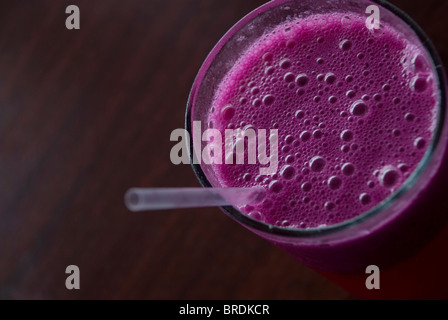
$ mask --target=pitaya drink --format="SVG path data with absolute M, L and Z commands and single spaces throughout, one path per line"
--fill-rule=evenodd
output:
M 260 185 L 266 188 L 268 195 L 263 203 L 241 209 L 246 213 L 270 224 L 295 228 L 320 227 L 348 220 L 373 208 L 399 188 L 416 168 L 426 151 L 434 129 L 437 115 L 437 90 L 429 63 L 412 43 L 400 38 L 400 34 L 388 27 L 373 34 L 366 27 L 364 17 L 339 14 L 316 16 L 283 25 L 271 32 L 267 38 L 255 43 L 235 65 L 221 84 L 213 104 L 214 111 L 209 114 L 209 122 L 215 129 L 254 128 L 278 129 L 279 145 L 279 173 L 269 177 L 258 175 L 259 166 L 252 165 L 215 165 L 218 179 L 225 187 L 248 187 Z M 344 24 L 343 19 L 352 20 L 348 26 Z
M 278 236 L 248 227 L 288 251 L 304 263 L 314 268 L 360 296 L 395 297 L 444 296 L 448 289 L 434 290 L 434 284 L 423 286 L 409 282 L 418 277 L 425 277 L 425 283 L 438 280 L 426 278 L 432 264 L 441 264 L 439 260 L 402 263 L 417 253 L 425 254 L 422 248 L 437 235 L 445 221 L 442 212 L 446 206 L 441 188 L 447 170 L 441 165 L 445 147 L 439 153 L 439 161 L 427 169 L 426 184 L 412 188 L 419 174 L 422 180 L 422 163 L 426 161 L 440 129 L 439 85 L 432 61 L 423 47 L 389 24 L 385 24 L 378 30 L 367 29 L 365 14 L 330 12 L 287 20 L 265 33 L 245 49 L 219 83 L 212 100 L 207 117 L 208 125 L 223 132 L 227 129 L 277 129 L 279 145 L 278 172 L 269 176 L 259 175 L 260 164 L 212 164 L 217 185 L 228 187 L 263 186 L 267 192 L 263 202 L 239 207 L 239 211 L 251 219 L 282 232 Z M 365 268 L 372 264 L 381 267 L 383 288 L 377 291 L 368 291 L 365 286 Z M 339 227 L 343 236 L 333 237 Z M 290 236 L 294 234 L 303 236 L 302 241 Z M 446 239 L 439 239 L 439 243 L 447 245 Z

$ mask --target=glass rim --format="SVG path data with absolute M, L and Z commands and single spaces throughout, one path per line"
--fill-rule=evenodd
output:
M 376 216 L 388 208 L 402 197 L 409 189 L 415 185 L 427 168 L 438 145 L 440 140 L 445 121 L 446 105 L 446 81 L 442 62 L 433 44 L 423 30 L 412 18 L 399 8 L 385 0 L 367 0 L 373 3 L 376 3 L 390 11 L 394 15 L 403 21 L 415 34 L 432 61 L 438 92 L 438 112 L 436 126 L 428 149 L 415 170 L 395 192 L 371 209 L 357 216 L 338 223 L 321 227 L 305 228 L 290 228 L 273 225 L 252 218 L 232 206 L 226 206 L 220 207 L 223 211 L 238 222 L 254 230 L 275 236 L 281 236 L 299 238 L 310 238 L 333 234 L 340 232 L 359 225 Z M 202 65 L 195 79 L 188 98 L 185 120 L 185 128 L 192 138 L 191 118 L 194 100 L 204 77 L 212 63 L 228 40 L 232 38 L 240 29 L 259 15 L 277 6 L 294 0 L 272 0 L 256 8 L 241 19 L 229 29 L 213 48 Z M 193 162 L 194 154 L 193 139 L 190 139 L 189 151 L 190 162 L 197 178 L 203 187 L 213 187 L 199 164 Z

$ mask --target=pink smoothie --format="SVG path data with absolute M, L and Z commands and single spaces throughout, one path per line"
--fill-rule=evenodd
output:
M 395 30 L 387 26 L 373 32 L 366 27 L 364 16 L 333 14 L 292 21 L 277 28 L 250 47 L 224 78 L 214 99 L 208 119 L 209 125 L 222 131 L 228 128 L 278 129 L 279 143 L 279 157 L 278 172 L 271 176 L 259 176 L 260 165 L 213 165 L 219 183 L 227 187 L 263 186 L 269 192 L 261 204 L 239 208 L 245 213 L 266 223 L 292 228 L 305 228 L 332 225 L 362 214 L 386 199 L 404 183 L 423 158 L 433 134 L 437 115 L 437 89 L 431 67 L 424 53 Z

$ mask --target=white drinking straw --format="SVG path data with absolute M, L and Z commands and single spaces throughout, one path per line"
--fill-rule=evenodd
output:
M 128 209 L 134 212 L 143 211 L 168 209 L 189 208 L 205 207 L 226 206 L 236 206 L 256 203 L 262 200 L 265 196 L 265 190 L 260 187 L 254 187 L 250 188 L 132 188 L 127 191 L 125 195 L 125 203 Z

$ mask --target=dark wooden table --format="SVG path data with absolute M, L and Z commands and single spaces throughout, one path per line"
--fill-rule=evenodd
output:
M 169 139 L 172 129 L 183 127 L 185 106 L 191 85 L 204 58 L 224 32 L 249 11 L 265 2 L 261 0 L 128 0 L 68 1 L 0 0 L 0 298 L 5 299 L 353 299 L 350 295 L 265 241 L 252 234 L 216 209 L 198 209 L 132 214 L 124 206 L 123 195 L 130 186 L 169 187 L 200 186 L 189 165 L 171 165 L 169 155 L 172 144 Z M 430 36 L 447 65 L 448 61 L 448 2 L 443 0 L 410 1 L 396 0 L 396 4 L 410 14 Z M 81 11 L 81 30 L 67 30 L 65 8 L 71 4 L 78 5 Z M 65 286 L 67 265 L 78 265 L 81 272 L 81 289 L 68 291 Z

